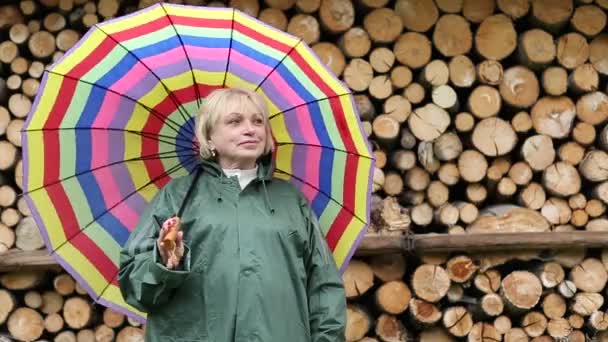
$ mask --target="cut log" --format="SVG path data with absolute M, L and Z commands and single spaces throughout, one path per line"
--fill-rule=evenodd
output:
M 528 336 L 533 337 L 538 337 L 542 335 L 545 331 L 547 326 L 547 318 L 541 313 L 537 311 L 531 311 L 526 314 L 522 320 L 521 325 L 525 331 Z
M 573 300 L 570 301 L 570 310 L 576 314 L 585 317 L 590 316 L 594 312 L 598 310 L 604 304 L 604 299 L 602 295 L 598 293 L 581 292 L 575 294 Z M 577 289 L 573 286 L 575 290 L 573 292 Z
M 432 88 L 447 84 L 449 77 L 449 70 L 448 66 L 444 61 L 440 60 L 434 60 L 425 65 L 420 75 L 420 84 L 427 87 Z
M 363 57 L 369 53 L 371 46 L 371 40 L 369 34 L 363 28 L 359 27 L 353 27 L 344 33 L 338 40 L 338 44 L 344 53 L 346 57 L 353 58 L 359 58 Z
M 455 163 L 443 163 L 437 173 L 438 179 L 445 184 L 450 186 L 454 185 L 458 183 L 460 179 L 460 175 L 458 167 Z
M 420 204 L 413 207 L 411 211 L 411 218 L 414 223 L 420 226 L 427 226 L 432 222 L 433 218 L 433 208 L 427 203 L 425 202 Z
M 579 169 L 582 175 L 587 179 L 593 182 L 600 182 L 608 180 L 608 170 L 605 166 L 608 162 L 608 153 L 600 150 L 591 150 L 585 154 L 585 156 L 581 163 L 580 162 Z
M 322 1 L 319 11 L 319 16 L 321 23 L 326 30 L 334 34 L 336 34 L 344 32 L 351 28 L 354 22 L 355 14 L 354 6 L 350 0 L 328 0 L 326 1 Z
M 536 131 L 541 134 L 545 134 L 553 138 L 563 138 L 569 135 L 572 128 L 573 121 L 576 114 L 576 109 L 575 105 L 569 97 L 561 96 L 559 97 L 543 97 L 532 107 L 531 114 L 533 125 Z
M 487 198 L 488 194 L 487 188 L 483 185 L 479 183 L 472 183 L 468 184 L 465 191 L 468 202 L 469 201 L 476 205 L 480 206 Z
M 542 74 L 542 84 L 544 91 L 550 95 L 557 96 L 561 96 L 567 91 L 568 87 L 568 75 L 567 71 L 563 68 L 558 66 L 552 66 L 545 69 Z
M 78 32 L 71 29 L 65 29 L 58 33 L 56 39 L 56 47 L 61 51 L 67 51 L 76 44 L 80 37 Z
M 523 17 L 529 12 L 530 6 L 530 0 L 497 0 L 497 5 L 499 10 L 510 17 L 511 19 L 516 20 Z
M 529 184 L 533 176 L 533 172 L 530 166 L 524 161 L 514 163 L 509 170 L 508 175 L 511 180 L 517 185 L 522 186 Z
M 544 297 L 541 305 L 544 313 L 547 318 L 556 320 L 562 318 L 566 312 L 567 308 L 567 304 L 563 296 L 559 294 L 555 293 L 550 293 Z
M 523 310 L 529 310 L 535 306 L 539 302 L 542 292 L 542 286 L 540 280 L 534 274 L 527 271 L 514 271 L 505 277 L 502 282 L 501 289 L 501 293 L 509 310 L 516 312 L 520 312 Z
M 573 33 L 568 33 L 560 37 L 557 42 L 557 59 L 560 65 L 568 69 L 574 69 L 587 61 L 590 56 L 590 47 L 585 37 L 578 33 L 572 32 Z
M 395 4 L 395 11 L 401 18 L 405 29 L 409 31 L 420 32 L 426 32 L 436 24 L 439 16 L 439 12 L 433 0 L 397 0 Z
M 343 279 L 346 295 L 346 297 L 350 299 L 359 297 L 368 291 L 374 285 L 374 276 L 372 268 L 365 262 L 357 260 L 353 260 L 347 267 L 343 275 Z
M 8 102 L 8 108 L 13 115 L 18 118 L 25 118 L 31 109 L 32 103 L 30 99 L 22 94 L 18 93 L 14 93 L 16 94 L 11 95 Z
M 464 0 L 462 7 L 462 12 L 464 16 L 470 21 L 474 23 L 481 23 L 485 19 L 490 16 L 491 16 L 495 9 L 495 1 L 493 0 L 489 1 L 485 0 Z
M 450 123 L 450 115 L 443 109 L 434 104 L 430 103 L 424 106 L 419 108 L 412 112 L 408 119 L 408 124 L 411 131 L 419 140 L 426 141 L 430 141 L 435 139 L 441 135 L 446 130 Z
M 22 341 L 34 341 L 41 337 L 44 330 L 44 321 L 41 315 L 36 311 L 30 308 L 21 307 L 23 308 L 18 308 L 10 314 L 6 325 L 10 334 L 15 338 Z
M 476 79 L 476 69 L 473 63 L 470 58 L 465 55 L 459 55 L 452 58 L 448 64 L 450 81 L 457 87 L 463 88 L 467 88 L 472 86 Z
M 371 257 L 369 264 L 371 267 L 375 276 L 382 281 L 385 282 L 402 279 L 405 273 L 406 269 L 406 260 L 402 254 L 384 254 Z
M 435 104 L 451 113 L 456 113 L 459 107 L 459 103 L 457 95 L 453 88 L 448 85 L 441 85 L 434 88 L 431 94 L 432 100 Z
M 581 188 L 581 179 L 577 170 L 570 164 L 561 161 L 553 164 L 546 169 L 543 173 L 543 184 L 550 194 L 557 196 L 569 196 L 578 193 Z
M 475 121 L 474 116 L 467 112 L 462 112 L 458 114 L 457 114 L 455 118 L 454 123 L 456 130 L 463 133 L 470 132 L 473 128 L 475 124 Z
M 607 17 L 606 13 L 600 8 L 594 5 L 584 5 L 576 8 L 570 22 L 573 28 L 587 37 L 593 37 L 600 33 L 606 27 Z
M 298 14 L 290 18 L 287 28 L 287 32 L 295 36 L 301 38 L 305 42 L 310 45 L 311 45 L 319 41 L 320 37 L 320 25 L 315 17 L 307 14 Z
M 42 281 L 44 276 L 42 273 L 33 271 L 14 271 L 0 275 L 0 284 L 5 288 L 9 290 L 25 290 L 33 288 L 40 284 Z
M 477 30 L 475 37 L 475 46 L 478 53 L 486 59 L 501 60 L 507 57 L 514 51 L 517 46 L 517 34 L 510 18 L 503 14 L 497 14 L 485 18 Z
M 477 117 L 482 119 L 497 115 L 501 107 L 502 99 L 498 90 L 493 87 L 485 85 L 480 85 L 475 88 L 468 97 L 468 108 L 471 113 Z
M 588 123 L 584 122 L 578 122 L 574 127 L 572 131 L 572 137 L 574 141 L 584 146 L 591 145 L 595 140 L 596 135 L 594 126 Z
M 540 88 L 538 80 L 533 72 L 522 66 L 516 66 L 510 68 L 505 71 L 502 83 L 499 88 L 503 100 L 508 104 L 516 108 L 527 108 L 533 105 L 538 99 L 540 91 Z
M 369 57 L 369 61 L 372 67 L 376 72 L 381 73 L 385 73 L 389 71 L 392 67 L 394 65 L 395 59 L 394 53 L 389 49 L 385 47 L 377 47 L 371 51 Z
M 450 307 L 444 311 L 443 322 L 443 326 L 453 335 L 457 337 L 463 337 L 468 335 L 471 330 L 473 326 L 473 320 L 471 315 L 465 307 L 459 306 Z
M 474 284 L 477 289 L 482 292 L 486 294 L 495 293 L 499 290 L 501 283 L 501 276 L 499 272 L 495 270 L 489 270 L 477 274 L 474 279 Z
M 24 301 L 25 305 L 33 309 L 37 309 L 41 307 L 43 303 L 42 298 L 42 297 L 39 292 L 32 290 L 25 292 L 24 299 Z
M 64 322 L 63 318 L 60 314 L 56 313 L 48 315 L 44 318 L 44 324 L 45 330 L 51 333 L 58 333 L 64 326 Z
M 452 57 L 468 53 L 471 49 L 473 40 L 469 22 L 462 16 L 454 14 L 445 14 L 436 23 L 433 34 L 433 41 L 434 45 L 441 54 L 446 57 Z
M 594 332 L 607 330 L 608 328 L 608 313 L 600 311 L 594 311 L 590 316 L 588 321 L 588 325 L 590 329 Z
M 430 205 L 434 207 L 434 208 L 438 208 L 443 205 L 446 204 L 449 198 L 449 189 L 446 185 L 439 181 L 431 181 L 426 191 L 427 193 L 427 199 Z
M 367 333 L 371 327 L 372 323 L 372 318 L 365 308 L 363 306 L 354 304 L 348 304 L 346 315 L 347 313 L 346 330 L 345 335 L 347 341 L 358 341 L 362 339 Z
M 346 62 L 344 56 L 338 47 L 331 43 L 327 42 L 320 42 L 313 45 L 312 48 L 319 58 L 330 70 L 334 75 L 339 76 L 341 75 L 345 67 Z
M 486 158 L 479 152 L 475 150 L 467 150 L 460 154 L 458 161 L 458 167 L 461 177 L 468 182 L 473 183 L 481 181 L 485 176 L 488 168 L 488 164 Z
M 581 329 L 583 326 L 585 322 L 584 318 L 580 315 L 576 314 L 570 314 L 572 315 L 568 316 L 568 320 L 571 326 L 575 329 Z
M 47 31 L 39 31 L 32 34 L 28 42 L 28 47 L 33 56 L 38 59 L 43 60 L 47 60 L 55 51 L 55 38 L 52 34 Z
M 429 326 L 434 324 L 438 322 L 442 317 L 442 312 L 438 309 L 436 305 L 417 298 L 411 298 L 409 305 L 409 310 L 410 316 L 414 323 L 414 324 L 422 326 Z
M 581 162 L 584 157 L 585 152 L 585 148 L 579 144 L 572 141 L 570 141 L 563 144 L 559 147 L 558 152 L 559 159 L 565 162 L 569 163 L 573 165 L 577 165 Z
M 510 152 L 515 146 L 517 142 L 517 136 L 511 125 L 507 122 L 499 118 L 493 117 L 492 117 L 481 120 L 476 126 L 472 135 L 472 141 L 474 146 L 486 156 L 491 157 L 501 156 Z
M 590 217 L 594 218 L 603 215 L 606 210 L 606 205 L 599 200 L 595 199 L 590 199 L 592 200 L 589 200 L 585 208 L 585 210 Z
M 392 147 L 396 144 L 399 137 L 400 127 L 400 123 L 391 116 L 387 114 L 382 114 L 375 117 L 373 123 L 373 129 L 374 135 L 379 143 L 383 146 L 388 148 Z
M 116 340 L 116 342 L 123 342 L 140 341 L 144 341 L 144 330 L 140 328 L 132 327 L 128 326 L 126 327 L 121 329 L 117 335 Z
M 402 32 L 403 26 L 402 17 L 395 11 L 389 8 L 383 7 L 385 8 L 377 8 L 365 15 L 363 22 L 363 27 L 368 33 L 373 42 L 380 44 L 393 43 Z
M 589 63 L 584 63 L 573 70 L 570 74 L 568 78 L 568 89 L 576 94 L 582 94 L 594 91 L 598 89 L 599 83 L 599 75 L 593 65 Z
M 456 14 L 461 12 L 462 10 L 463 4 L 463 0 L 435 0 L 435 3 L 439 10 L 444 13 L 449 13 Z
M 534 23 L 544 28 L 549 31 L 554 32 L 559 30 L 568 23 L 569 20 L 572 15 L 574 6 L 572 0 L 566 0 L 562 1 L 556 0 L 547 0 L 543 1 L 532 1 L 532 16 Z
M 370 83 L 368 91 L 371 96 L 376 99 L 380 100 L 384 100 L 391 96 L 393 91 L 391 82 L 387 74 L 383 74 L 374 77 Z
M 418 83 L 414 82 L 408 85 L 405 89 L 403 93 L 403 95 L 409 102 L 413 104 L 417 104 L 421 103 L 424 99 L 426 94 L 425 95 L 425 90 L 423 86 Z
M 375 300 L 376 304 L 383 312 L 395 315 L 403 313 L 408 307 L 411 297 L 411 292 L 408 286 L 403 281 L 398 280 L 390 281 L 383 284 L 375 291 Z
M 44 247 L 44 241 L 36 224 L 33 218 L 30 216 L 22 219 L 15 230 L 16 240 L 16 246 L 22 250 L 26 251 L 30 251 L 37 250 Z
M 409 101 L 400 95 L 393 95 L 384 102 L 383 107 L 384 113 L 386 113 L 395 119 L 397 122 L 402 123 L 406 121 L 411 113 L 411 105 Z
M 106 325 L 105 324 L 101 324 L 95 328 L 94 335 L 95 342 L 96 341 L 100 342 L 104 341 L 107 342 L 114 341 L 115 339 L 116 334 L 114 330 Z
M 409 85 L 412 81 L 413 77 L 412 71 L 406 66 L 402 65 L 398 65 L 391 70 L 390 76 L 391 82 L 394 88 L 400 89 L 405 87 Z
M 431 58 L 431 42 L 425 35 L 415 32 L 407 32 L 399 36 L 399 37 L 395 43 L 393 49 L 396 59 L 402 64 L 414 69 L 418 69 L 427 64 Z
M 506 342 L 520 342 L 529 341 L 529 338 L 525 330 L 521 328 L 509 328 L 504 335 L 503 341 Z
M 406 342 L 409 338 L 409 334 L 401 321 L 396 317 L 392 315 L 386 314 L 381 314 L 376 321 L 375 328 L 376 335 L 383 341 L 392 342 Z
M 603 202 L 608 204 L 608 182 L 604 182 L 594 187 L 592 191 L 593 196 L 602 201 Z
M 6 252 L 14 246 L 15 241 L 15 237 L 14 230 L 6 226 L 7 225 L 0 224 L 0 255 Z
M 483 62 L 479 63 L 476 67 L 477 78 L 481 83 L 489 85 L 498 85 L 502 82 L 503 78 L 503 68 L 500 62 L 493 60 L 484 60 Z
M 564 281 L 565 275 L 563 268 L 559 263 L 553 262 L 544 263 L 538 270 L 537 274 L 542 284 L 546 288 L 553 288 L 557 286 Z
M 295 3 L 296 8 L 301 12 L 306 13 L 311 13 L 315 12 L 320 8 L 321 0 L 296 0 Z
M 344 74 L 343 78 L 348 87 L 355 91 L 365 91 L 369 86 L 373 78 L 373 70 L 370 64 L 366 61 L 360 58 L 355 58 L 350 61 L 344 70 Z
M 556 46 L 552 35 L 541 29 L 535 28 L 524 32 L 520 35 L 520 39 L 518 47 L 519 60 L 525 65 L 533 69 L 538 70 L 543 68 L 551 63 L 556 56 Z
M 579 98 L 576 104 L 576 114 L 578 119 L 592 125 L 598 125 L 608 121 L 608 95 L 599 91 L 593 91 L 595 92 L 587 93 Z
M 476 322 L 473 326 L 468 336 L 467 341 L 472 342 L 500 341 L 502 337 L 497 331 L 493 325 L 488 323 L 482 322 Z
M 406 172 L 404 176 L 404 181 L 406 186 L 411 189 L 415 191 L 421 191 L 426 189 L 430 183 L 430 175 L 425 170 L 421 168 L 416 166 Z
M 469 281 L 477 271 L 479 267 L 477 266 L 471 258 L 465 255 L 461 255 L 450 258 L 446 265 L 446 269 L 451 281 L 458 283 L 463 283 Z
M 559 340 L 560 339 L 567 338 L 570 333 L 572 332 L 572 328 L 569 323 L 567 319 L 561 318 L 553 319 L 548 321 L 547 328 L 547 333 L 552 337 Z
M 15 296 L 10 292 L 4 289 L 0 289 L 0 324 L 4 324 L 10 313 L 16 308 L 17 302 Z
M 282 31 L 286 31 L 287 29 L 288 20 L 284 12 L 276 8 L 270 8 L 270 7 L 262 10 L 259 14 L 258 19 L 265 23 L 270 25 Z M 314 3 L 312 1 L 305 3 Z
M 562 225 L 566 224 L 570 221 L 572 212 L 566 201 L 560 198 L 554 197 L 550 197 L 545 203 L 541 209 L 541 213 L 544 218 L 550 223 L 554 225 Z
M 63 316 L 66 324 L 70 327 L 74 329 L 80 329 L 87 326 L 91 322 L 93 314 L 93 310 L 91 304 L 80 297 L 71 297 L 66 300 L 64 304 L 63 311 Z
M 589 47 L 589 61 L 600 74 L 604 76 L 608 75 L 608 34 L 601 34 L 596 37 L 590 42 Z
M 572 280 L 578 289 L 587 292 L 600 292 L 605 286 L 608 279 L 608 274 L 601 261 L 595 258 L 586 258 L 583 262 L 572 269 L 570 273 L 570 280 Z
M 19 222 L 20 224 L 21 216 L 19 212 L 19 211 L 13 208 L 5 208 L 0 215 L 0 223 L 1 223 L 9 227 L 15 227 Z
M 527 133 L 533 126 L 532 120 L 530 116 L 527 112 L 523 111 L 521 111 L 514 115 L 512 119 L 511 120 L 511 126 L 512 124 L 514 130 L 518 133 Z
M 427 264 L 423 264 L 416 269 L 412 277 L 412 288 L 417 297 L 432 303 L 435 303 L 445 296 L 450 286 L 450 279 L 448 273 L 441 266 Z

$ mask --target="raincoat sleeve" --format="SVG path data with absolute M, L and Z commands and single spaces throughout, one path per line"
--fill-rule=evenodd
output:
M 190 271 L 190 251 L 188 246 L 184 243 L 184 255 L 178 269 L 170 270 L 164 266 L 156 244 L 159 232 L 159 220 L 161 224 L 166 219 L 173 215 L 171 204 L 165 187 L 160 190 L 141 216 L 138 223 L 120 252 L 120 268 L 118 276 L 118 280 L 122 295 L 127 303 L 144 312 L 149 312 L 169 301 L 174 290 L 179 287 L 182 282 L 188 275 Z
M 319 228 L 317 218 L 310 208 L 307 201 L 302 204 L 307 222 L 309 241 L 305 254 L 305 259 L 308 278 L 308 295 L 311 338 L 311 342 L 334 342 L 345 341 L 346 309 L 346 297 L 340 273 L 336 265 L 332 254 Z

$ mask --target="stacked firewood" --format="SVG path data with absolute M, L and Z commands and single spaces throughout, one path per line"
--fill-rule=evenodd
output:
M 15 338 L 21 341 L 34 341 L 46 338 L 58 342 L 67 342 L 76 341 L 80 342 L 143 341 L 144 328 L 139 323 L 111 309 L 94 304 L 83 288 L 70 276 L 62 271 L 56 272 L 15 271 L 0 274 L 0 326 L 6 326 L 6 334 L 0 330 L 0 341 L 14 341 L 10 338 Z
M 392 235 L 431 233 L 468 234 L 497 232 L 608 231 L 608 86 L 608 0 L 173 0 L 168 2 L 237 8 L 273 26 L 302 38 L 352 91 L 376 159 L 371 234 Z M 528 251 L 486 254 L 430 254 L 417 257 L 398 255 L 383 255 L 353 261 L 344 277 L 349 303 L 348 341 L 437 341 L 467 338 L 471 341 L 585 340 L 585 336 L 601 338 L 608 327 L 604 299 L 608 258 L 603 251 L 576 249 L 565 251 Z M 0 3 L 0 135 L 0 254 L 10 249 L 34 251 L 45 245 L 22 197 L 21 130 L 30 111 L 45 68 L 62 56 L 94 24 L 149 6 L 158 0 L 11 0 Z M 141 338 L 141 329 L 114 312 L 92 304 L 66 274 L 13 272 L 0 275 L 0 342 L 5 334 L 24 340 L 51 339 L 58 341 L 116 340 Z
M 349 303 L 348 310 L 347 341 L 423 341 L 430 342 L 455 341 L 463 338 L 469 341 L 608 341 L 608 314 L 605 309 L 604 293 L 608 276 L 608 251 L 578 249 L 554 250 L 549 254 L 540 255 L 536 252 L 518 253 L 519 262 L 503 263 L 510 256 L 506 254 L 476 255 L 457 253 L 452 255 L 437 253 L 419 258 L 406 258 L 402 255 L 383 255 L 357 259 L 352 261 L 343 277 Z

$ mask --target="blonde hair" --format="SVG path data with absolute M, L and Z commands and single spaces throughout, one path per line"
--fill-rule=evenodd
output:
M 210 159 L 213 157 L 209 139 L 219 119 L 231 110 L 242 111 L 248 107 L 253 106 L 262 114 L 266 130 L 266 140 L 263 155 L 270 153 L 275 149 L 268 118 L 268 108 L 265 101 L 260 94 L 247 89 L 237 88 L 221 88 L 213 91 L 203 100 L 203 104 L 195 120 L 195 135 L 199 143 L 199 153 L 203 159 Z

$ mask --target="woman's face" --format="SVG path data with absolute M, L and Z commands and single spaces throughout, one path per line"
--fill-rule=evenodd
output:
M 236 109 L 230 110 L 219 118 L 211 134 L 210 138 L 217 154 L 219 163 L 222 168 L 232 168 L 249 169 L 254 168 L 257 160 L 264 152 L 266 140 L 266 129 L 263 116 L 254 106 L 245 106 L 245 109 L 238 110 Z

